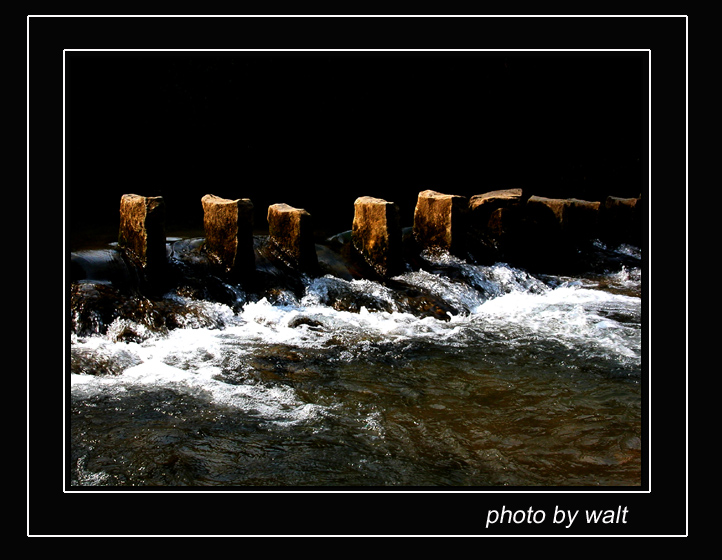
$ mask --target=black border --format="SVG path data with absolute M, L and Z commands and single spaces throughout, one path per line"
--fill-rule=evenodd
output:
M 281 493 L 64 493 L 62 435 L 62 375 L 65 338 L 63 278 L 54 279 L 63 269 L 63 252 L 47 246 L 62 226 L 62 66 L 64 49 L 109 48 L 273 48 L 578 49 L 650 49 L 652 68 L 652 176 L 655 196 L 649 195 L 654 211 L 652 251 L 661 267 L 677 271 L 673 290 L 664 289 L 664 308 L 686 312 L 686 305 L 674 305 L 670 301 L 685 294 L 682 270 L 686 270 L 686 236 L 681 218 L 686 191 L 686 115 L 687 21 L 686 17 L 533 18 L 107 18 L 32 17 L 28 20 L 30 179 L 27 196 L 30 208 L 42 209 L 40 217 L 34 210 L 29 252 L 28 435 L 28 535 L 533 535 L 687 535 L 687 430 L 685 317 L 671 319 L 667 310 L 652 333 L 654 427 L 651 448 L 653 468 L 650 493 L 515 492 L 511 493 Z M 629 509 L 628 523 L 621 525 L 580 526 L 566 531 L 548 523 L 556 506 L 567 509 Z M 487 509 L 546 509 L 548 522 L 542 525 L 483 528 Z M 644 270 L 646 282 L 653 271 Z M 42 243 L 42 262 L 37 257 Z

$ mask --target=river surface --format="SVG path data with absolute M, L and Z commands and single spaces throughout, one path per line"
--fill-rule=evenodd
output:
M 235 303 L 221 303 L 172 292 L 162 298 L 188 311 L 176 320 L 176 328 L 161 332 L 148 331 L 141 320 L 118 319 L 101 332 L 70 333 L 67 377 L 68 474 L 72 487 L 151 487 L 370 488 L 613 487 L 641 485 L 646 442 L 643 361 L 642 265 L 640 249 L 625 245 L 613 249 L 628 259 L 620 269 L 570 276 L 533 274 L 502 262 L 482 267 L 451 256 L 426 256 L 452 275 L 412 269 L 394 279 L 436 295 L 455 310 L 443 318 L 412 313 L 400 303 L 389 285 L 376 281 L 332 276 L 304 277 L 302 291 L 276 293 L 274 297 L 251 298 L 240 290 Z M 356 307 L 335 304 L 341 298 L 358 301 Z

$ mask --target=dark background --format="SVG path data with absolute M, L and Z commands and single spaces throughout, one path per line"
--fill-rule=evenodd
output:
M 28 23 L 28 400 L 27 536 L 52 535 L 410 534 L 438 535 L 527 534 L 532 527 L 513 526 L 484 531 L 483 517 L 487 508 L 544 508 L 551 513 L 557 505 L 566 509 L 630 507 L 629 524 L 579 527 L 587 534 L 686 535 L 688 531 L 687 377 L 685 300 L 687 177 L 687 19 L 683 17 L 612 17 L 306 19 L 31 17 Z M 484 492 L 392 493 L 211 493 L 200 492 L 72 493 L 64 485 L 65 462 L 64 381 L 68 351 L 66 263 L 70 244 L 55 249 L 59 231 L 91 222 L 114 229 L 120 195 L 147 180 L 134 164 L 133 142 L 152 146 L 151 135 L 102 125 L 105 118 L 121 124 L 133 111 L 119 103 L 129 91 L 142 107 L 149 98 L 136 79 L 124 80 L 106 64 L 95 64 L 117 103 L 106 106 L 83 85 L 76 58 L 94 55 L 66 49 L 131 49 L 202 48 L 261 48 L 622 49 L 636 49 L 651 65 L 653 171 L 654 193 L 647 185 L 647 110 L 642 110 L 642 183 L 650 196 L 650 236 L 656 240 L 645 253 L 644 277 L 674 278 L 674 289 L 646 290 L 642 302 L 645 322 L 646 376 L 651 377 L 651 355 L 655 357 L 654 401 L 643 399 L 650 409 L 649 492 L 550 492 Z M 464 163 L 473 167 L 473 180 L 499 168 L 492 157 Z M 543 89 L 555 86 L 546 78 L 522 95 L 540 105 Z M 85 92 L 84 99 L 99 112 L 82 118 L 70 110 L 83 108 L 73 96 Z M 188 163 L 178 156 L 164 173 L 181 180 Z M 602 145 L 613 151 L 631 137 L 610 132 Z M 404 167 L 423 177 L 431 162 L 419 157 Z M 338 204 L 327 215 L 347 224 L 353 211 Z M 550 164 L 554 160 L 516 150 L 517 158 Z M 170 210 L 187 196 L 171 197 L 166 179 L 164 193 Z M 580 141 L 565 144 L 574 153 L 592 154 Z M 329 194 L 308 185 L 303 192 L 316 200 Z M 543 526 L 541 534 L 567 535 L 561 527 Z M 332 193 L 353 200 L 357 195 L 335 185 Z M 642 105 L 647 104 L 647 72 L 642 71 Z M 165 102 L 155 111 L 174 123 Z M 487 138 L 486 147 L 494 148 L 493 137 L 482 132 L 470 138 Z M 552 155 L 553 143 L 543 142 L 535 148 Z M 82 131 L 90 128 L 104 133 L 83 139 Z M 637 94 L 627 91 L 623 96 L 632 108 Z M 654 301 L 657 321 L 652 337 L 651 310 Z M 96 54 L 104 60 L 121 54 L 107 52 Z M 151 511 L 152 523 L 136 513 Z M 589 134 L 586 139 L 599 145 L 599 136 Z M 146 79 L 160 79 L 149 68 Z M 552 120 L 547 111 L 534 118 Z M 299 508 L 319 515 L 298 515 Z M 598 87 L 609 88 L 607 80 L 599 80 Z M 206 511 L 223 512 L 218 515 L 198 515 Z M 391 142 L 385 134 L 375 138 Z M 174 144 L 189 146 L 178 138 Z
M 165 196 L 168 235 L 202 228 L 201 196 L 210 193 L 227 198 L 250 198 L 254 204 L 256 229 L 265 229 L 267 205 L 282 202 L 309 210 L 320 236 L 351 229 L 354 199 L 368 194 L 398 203 L 404 225 L 411 225 L 417 192 L 427 189 L 468 196 L 506 187 L 523 187 L 528 194 L 602 200 L 608 195 L 635 196 L 646 190 L 648 89 L 647 53 L 581 52 L 285 52 L 66 52 L 66 197 L 73 240 L 80 234 L 116 237 L 119 200 L 123 193 Z

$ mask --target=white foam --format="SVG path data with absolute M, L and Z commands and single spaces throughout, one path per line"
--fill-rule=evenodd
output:
M 629 289 L 640 289 L 642 277 L 641 269 L 637 267 L 629 268 L 623 266 L 621 270 L 610 275 L 611 285 L 614 286 L 618 286 Z
M 443 299 L 456 308 L 461 313 L 472 312 L 487 300 L 512 292 L 542 293 L 550 289 L 544 283 L 524 271 L 502 263 L 489 266 L 473 265 L 445 252 L 437 255 L 427 255 L 428 260 L 437 265 L 450 266 L 456 270 L 462 280 L 454 280 L 442 274 L 433 274 L 422 270 L 401 275 L 397 279 L 422 288 Z
M 630 358 L 639 359 L 641 350 L 641 332 L 638 325 L 641 301 L 637 298 L 574 286 L 566 285 L 539 295 L 526 292 L 515 292 L 487 301 L 476 309 L 475 317 L 488 323 L 487 328 L 510 329 L 519 336 L 535 336 L 541 339 L 555 340 L 576 348 Z M 611 318 L 611 312 L 617 313 L 617 318 Z M 619 319 L 628 320 L 622 323 Z
M 482 303 L 485 299 L 484 294 L 475 289 L 471 286 L 462 282 L 457 282 L 443 276 L 420 270 L 413 272 L 404 274 L 396 278 L 411 285 L 427 290 L 434 295 L 443 299 L 461 313 L 467 313 Z
M 118 376 L 71 375 L 72 394 L 80 399 L 102 394 L 122 394 L 134 389 L 149 390 L 163 388 L 197 396 L 210 404 L 215 404 L 243 410 L 263 421 L 284 425 L 296 424 L 323 414 L 326 407 L 304 402 L 300 399 L 292 387 L 282 385 L 270 387 L 259 384 L 228 384 L 217 378 L 220 368 L 216 365 L 198 365 L 189 369 L 184 369 L 170 365 L 158 359 L 151 359 L 139 365 L 130 367 Z M 166 349 L 162 354 L 169 355 Z
M 368 302 L 375 302 L 379 308 L 387 308 L 393 310 L 399 310 L 395 304 L 393 291 L 380 283 L 364 279 L 348 280 L 335 277 L 331 275 L 312 279 L 306 283 L 306 293 L 301 300 L 300 305 L 313 307 L 330 305 L 338 296 L 352 296 Z
M 204 395 L 216 402 L 262 411 L 272 417 L 295 421 L 318 411 L 301 402 L 291 388 L 279 388 L 275 391 L 252 384 L 231 384 L 223 381 L 223 372 L 229 369 L 243 373 L 247 357 L 272 346 L 317 350 L 333 346 L 341 350 L 333 354 L 333 359 L 351 361 L 363 356 L 373 344 L 412 341 L 460 347 L 494 333 L 512 345 L 533 344 L 534 338 L 558 341 L 580 352 L 592 352 L 595 356 L 605 354 L 638 361 L 641 353 L 640 299 L 567 282 L 554 289 L 523 272 L 504 265 L 481 267 L 457 263 L 473 285 L 487 287 L 477 289 L 463 282 L 421 271 L 400 275 L 399 279 L 430 291 L 461 310 L 447 322 L 430 317 L 421 318 L 401 311 L 373 311 L 361 306 L 359 312 L 338 310 L 327 304 L 332 290 L 350 290 L 388 302 L 393 301 L 389 288 L 370 281 L 349 281 L 328 277 L 309 281 L 305 295 L 299 300 L 289 299 L 282 305 L 273 305 L 267 299 L 246 303 L 238 313 L 218 303 L 188 302 L 198 308 L 193 315 L 213 317 L 213 321 L 189 321 L 185 328 L 174 329 L 163 335 L 144 334 L 137 342 L 120 342 L 113 328 L 106 337 L 72 338 L 74 349 L 111 361 L 116 375 L 70 375 L 73 393 L 81 396 L 98 391 L 122 391 L 129 387 L 169 387 Z
M 132 389 L 168 388 L 195 395 L 211 402 L 249 411 L 267 421 L 289 424 L 300 422 L 323 411 L 323 407 L 308 404 L 299 399 L 291 387 L 280 386 L 271 388 L 256 384 L 229 384 L 220 379 L 221 364 L 229 351 L 243 353 L 243 343 L 269 341 L 271 331 L 293 331 L 282 326 L 288 315 L 283 309 L 275 308 L 266 302 L 255 307 L 255 316 L 260 320 L 241 324 L 222 330 L 206 328 L 175 329 L 166 336 L 146 340 L 141 343 L 129 342 L 114 342 L 108 338 L 94 337 L 74 341 L 75 350 L 85 350 L 111 359 L 113 355 L 132 354 L 135 362 L 118 375 L 103 375 L 70 374 L 72 395 L 80 398 L 103 394 L 120 394 Z M 290 338 L 282 334 L 276 336 L 277 341 Z M 264 326 L 261 317 L 274 324 Z M 250 307 L 249 316 L 254 317 L 254 306 Z M 262 308 L 265 314 L 259 312 Z

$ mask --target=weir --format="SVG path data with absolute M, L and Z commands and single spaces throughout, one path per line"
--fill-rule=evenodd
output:
M 414 215 L 412 231 L 417 250 L 443 250 L 463 258 L 470 256 L 479 260 L 511 256 L 520 259 L 567 258 L 597 237 L 617 243 L 640 243 L 642 234 L 642 198 L 623 198 L 608 196 L 604 202 L 573 199 L 553 199 L 534 195 L 525 197 L 521 189 L 505 189 L 468 197 L 426 190 L 419 193 Z M 207 194 L 202 199 L 205 235 L 204 252 L 227 276 L 241 276 L 254 272 L 253 203 L 249 198 L 230 200 Z M 404 244 L 398 206 L 392 202 L 363 195 L 355 200 L 351 237 L 353 248 L 382 278 L 394 276 L 404 269 Z M 119 247 L 148 273 L 161 269 L 167 259 L 165 248 L 165 206 L 163 198 L 126 194 L 121 197 Z M 279 202 L 268 207 L 269 243 L 275 255 L 290 267 L 304 273 L 315 274 L 320 272 L 311 213 Z
M 617 248 L 583 238 L 590 230 L 562 226 L 561 222 L 573 209 L 598 215 L 600 225 L 610 218 L 604 204 L 584 203 L 574 200 L 496 194 L 467 201 L 477 209 L 467 212 L 467 229 L 454 229 L 452 204 L 445 207 L 452 215 L 452 235 L 469 250 L 462 259 L 421 245 L 413 234 L 423 232 L 417 219 L 415 233 L 410 227 L 400 228 L 397 204 L 375 197 L 356 198 L 353 229 L 316 241 L 309 212 L 283 204 L 273 204 L 268 208 L 269 235 L 254 235 L 250 199 L 222 199 L 211 194 L 203 197 L 206 237 L 166 239 L 163 230 L 163 198 L 126 195 L 121 200 L 121 226 L 119 247 L 71 253 L 70 272 L 73 331 L 78 335 L 112 333 L 117 340 L 141 340 L 145 334 L 130 325 L 141 319 L 144 332 L 164 333 L 189 324 L 215 324 L 215 320 L 196 306 L 197 301 L 217 303 L 236 313 L 253 302 L 274 305 L 326 306 L 337 312 L 396 312 L 443 321 L 472 312 L 485 302 L 520 286 L 534 292 L 548 289 L 536 275 L 616 275 L 612 281 L 624 292 L 637 281 L 640 254 L 635 246 Z M 558 240 L 569 248 L 565 252 L 549 243 L 545 248 L 534 212 L 546 209 L 544 217 L 557 222 Z M 610 199 L 609 206 L 627 208 L 613 219 L 639 219 L 639 199 Z M 311 328 L 319 327 L 316 320 L 297 319 Z M 487 204 L 497 208 L 488 208 L 487 219 L 477 210 Z M 552 260 L 556 251 L 564 259 Z M 495 219 L 501 213 L 501 230 Z M 630 222 L 630 229 L 641 229 Z

